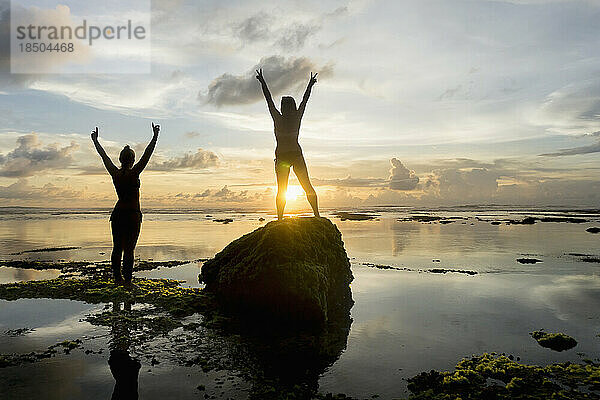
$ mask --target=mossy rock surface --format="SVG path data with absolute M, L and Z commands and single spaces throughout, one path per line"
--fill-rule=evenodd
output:
M 484 354 L 464 359 L 457 364 L 455 370 L 440 372 L 432 370 L 408 379 L 408 388 L 412 393 L 408 400 L 472 400 L 493 399 L 497 400 L 522 399 L 537 400 L 560 399 L 600 399 L 600 365 L 590 361 L 583 364 L 576 364 L 568 362 L 543 366 L 520 364 L 507 356 L 485 353 Z
M 572 337 L 562 333 L 550 333 L 540 330 L 529 333 L 542 347 L 549 348 L 556 351 L 562 351 L 571 349 L 577 345 L 577 341 Z
M 353 304 L 349 285 L 353 279 L 341 234 L 335 225 L 325 218 L 289 218 L 282 221 L 274 221 L 232 242 L 212 259 L 204 263 L 199 279 L 206 284 L 206 291 L 215 293 L 221 304 L 233 311 L 297 321 L 320 323 L 326 322 L 335 313 L 347 313 Z

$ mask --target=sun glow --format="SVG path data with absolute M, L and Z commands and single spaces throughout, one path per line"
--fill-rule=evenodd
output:
M 295 201 L 300 197 L 304 196 L 304 192 L 301 186 L 293 185 L 289 186 L 288 186 L 286 194 L 286 200 L 289 201 Z

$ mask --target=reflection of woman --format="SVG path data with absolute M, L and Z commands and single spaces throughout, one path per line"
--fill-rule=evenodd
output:
M 274 128 L 277 144 L 275 152 L 275 169 L 278 187 L 276 200 L 278 219 L 282 219 L 286 201 L 286 194 L 290 170 L 291 166 L 306 194 L 315 216 L 319 217 L 317 194 L 310 182 L 306 165 L 298 139 L 300 126 L 304 111 L 313 86 L 316 82 L 317 73 L 311 75 L 309 83 L 304 94 L 303 99 L 298 108 L 293 97 L 285 96 L 281 98 L 281 113 L 276 109 L 270 92 L 268 88 L 261 69 L 259 69 L 256 77 L 261 84 L 263 92 L 267 102 L 269 111 L 274 121 Z
M 128 315 L 131 311 L 131 302 L 126 301 L 123 305 L 123 310 L 120 309 L 120 302 L 114 300 L 113 305 L 113 320 L 111 334 L 112 337 L 110 345 L 111 348 L 108 363 L 115 382 L 111 400 L 138 400 L 138 379 L 141 363 L 136 359 L 131 357 L 129 353 L 130 339 L 130 330 L 127 325 Z
M 142 216 L 140 209 L 139 194 L 140 183 L 139 176 L 148 163 L 156 144 L 160 127 L 152 122 L 153 137 L 138 163 L 134 165 L 135 153 L 128 145 L 124 147 L 119 156 L 121 167 L 117 169 L 98 141 L 98 128 L 92 131 L 91 138 L 107 170 L 111 176 L 118 196 L 118 200 L 111 215 L 111 225 L 113 240 L 113 248 L 111 260 L 115 283 L 131 286 L 134 255 L 134 251 L 140 231 Z M 123 266 L 121 271 L 121 256 L 123 260 Z

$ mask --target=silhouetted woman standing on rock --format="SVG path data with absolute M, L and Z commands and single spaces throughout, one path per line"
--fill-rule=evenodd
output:
M 111 214 L 111 225 L 113 241 L 113 248 L 111 260 L 115 283 L 131 286 L 134 255 L 134 251 L 140 231 L 142 218 L 140 207 L 139 196 L 140 181 L 139 176 L 148 163 L 157 142 L 160 126 L 152 123 L 153 137 L 138 163 L 134 165 L 135 157 L 134 151 L 127 145 L 121 150 L 119 158 L 121 169 L 115 166 L 98 141 L 98 126 L 91 133 L 92 140 L 107 170 L 111 176 L 118 196 L 118 200 Z M 123 258 L 123 264 L 121 270 L 121 258 Z
M 264 96 L 267 102 L 269 111 L 274 121 L 274 130 L 277 144 L 275 152 L 275 169 L 278 187 L 276 202 L 278 219 L 282 220 L 286 201 L 286 195 L 290 170 L 291 166 L 306 194 L 315 216 L 319 217 L 317 194 L 310 182 L 308 172 L 301 148 L 298 142 L 299 131 L 302 118 L 313 86 L 316 82 L 317 73 L 311 75 L 310 80 L 298 109 L 293 97 L 285 96 L 281 98 L 281 113 L 275 106 L 261 69 L 256 71 L 256 77 L 261 84 Z

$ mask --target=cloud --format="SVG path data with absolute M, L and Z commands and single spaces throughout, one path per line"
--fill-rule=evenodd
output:
M 202 198 L 209 197 L 211 193 L 210 189 L 206 189 L 206 190 L 200 193 L 196 193 L 193 197 L 198 198 Z
M 600 115 L 600 80 L 593 78 L 568 84 L 554 91 L 548 95 L 533 118 L 534 122 L 540 125 L 549 127 L 549 131 L 565 134 L 571 134 L 576 135 L 583 131 L 598 131 L 600 124 L 598 118 Z
M 179 169 L 202 169 L 212 167 L 217 165 L 219 159 L 217 155 L 210 151 L 198 148 L 196 153 L 189 152 L 180 157 L 176 157 L 163 161 L 154 162 L 149 164 L 148 169 L 156 171 L 169 171 Z
M 315 35 L 321 28 L 324 21 L 328 18 L 335 18 L 343 15 L 345 8 L 342 7 L 330 13 L 320 15 L 307 21 L 290 21 L 283 24 L 280 23 L 282 19 L 265 12 L 260 12 L 245 19 L 233 26 L 233 34 L 242 41 L 243 45 L 254 44 L 257 42 L 267 42 L 286 51 L 298 51 L 304 47 L 309 37 Z
M 184 136 L 189 139 L 190 139 L 196 138 L 204 135 L 199 132 L 195 131 L 189 131 L 185 133 Z
M 416 188 L 419 182 L 419 178 L 415 174 L 415 173 L 404 166 L 401 161 L 396 158 L 392 158 L 391 161 L 392 167 L 390 170 L 390 177 L 389 188 L 395 190 L 412 190 Z
M 32 75 L 22 74 L 11 74 L 10 57 L 10 1 L 0 1 L 0 82 L 5 86 L 15 86 L 19 87 L 24 86 L 35 78 Z
M 276 55 L 263 58 L 243 75 L 234 75 L 226 73 L 215 79 L 209 84 L 207 94 L 198 93 L 200 99 L 217 106 L 249 104 L 261 100 L 263 96 L 255 76 L 255 69 L 262 68 L 272 94 L 277 95 L 284 91 L 300 86 L 308 82 L 311 72 L 319 72 L 319 77 L 332 76 L 333 69 L 331 65 L 318 66 L 312 61 L 305 57 L 292 57 L 286 58 Z
M 484 168 L 460 169 L 451 169 L 434 170 L 425 182 L 425 188 L 432 190 L 435 195 L 443 200 L 460 202 L 465 201 L 492 201 L 497 192 L 498 188 L 497 180 L 500 176 L 500 172 Z
M 54 169 L 62 169 L 71 165 L 73 161 L 71 154 L 79 147 L 74 141 L 68 146 L 59 148 L 56 144 L 51 144 L 44 147 L 41 144 L 36 133 L 20 136 L 17 140 L 17 147 L 5 155 L 0 155 L 0 176 L 7 177 L 22 177 L 31 176 L 39 172 Z
M 269 38 L 271 35 L 270 26 L 274 17 L 266 13 L 262 12 L 245 19 L 233 27 L 234 34 L 245 42 L 246 41 L 250 41 L 263 40 Z
M 167 196 L 168 202 L 174 200 L 179 202 L 196 203 L 201 202 L 207 204 L 221 205 L 224 203 L 244 203 L 265 204 L 265 202 L 272 202 L 274 199 L 272 189 L 268 188 L 261 192 L 255 192 L 251 193 L 249 190 L 233 191 L 226 185 L 219 189 L 207 189 L 203 191 L 194 193 L 181 192 L 174 195 Z
M 548 156 L 552 157 L 574 155 L 578 155 L 585 154 L 596 153 L 600 152 L 600 141 L 591 145 L 576 147 L 574 148 L 562 149 L 557 152 L 550 153 L 540 154 L 540 156 Z M 597 136 L 598 131 L 591 135 Z
M 298 24 L 300 25 L 295 25 L 285 30 L 282 35 L 276 43 L 280 47 L 285 50 L 290 51 L 295 51 L 303 48 L 308 38 L 316 33 L 321 28 L 319 25 L 305 24 Z
M 403 165 L 401 161 L 393 157 L 390 161 L 392 165 L 388 179 L 380 178 L 352 178 L 351 176 L 341 179 L 324 179 L 314 178 L 313 181 L 318 185 L 334 186 L 340 188 L 348 187 L 363 188 L 389 188 L 395 190 L 413 190 L 417 187 L 419 180 L 414 171 L 408 169 Z
M 380 178 L 353 178 L 351 176 L 341 179 L 323 179 L 315 178 L 311 180 L 318 185 L 324 185 L 340 187 L 381 187 L 385 186 L 389 184 L 389 180 Z
M 83 190 L 76 190 L 69 187 L 60 187 L 50 183 L 48 183 L 40 187 L 30 186 L 25 178 L 20 178 L 13 184 L 6 186 L 0 186 L 0 198 L 7 200 L 17 200 L 31 203 L 42 201 L 48 205 L 48 200 L 81 199 L 83 195 Z
M 24 7 L 16 4 L 12 8 L 7 4 L 2 4 L 0 8 L 0 73 L 2 80 L 9 85 L 23 86 L 37 79 L 36 75 L 31 73 L 21 74 L 11 74 L 11 59 L 15 70 L 24 72 L 55 71 L 57 67 L 70 63 L 88 62 L 91 54 L 88 46 L 78 46 L 79 39 L 57 40 L 53 43 L 64 43 L 75 42 L 78 51 L 72 53 L 50 52 L 22 54 L 16 51 L 11 58 L 10 37 L 10 24 L 27 26 L 31 24 L 35 26 L 70 26 L 73 30 L 77 24 L 72 20 L 70 8 L 60 4 L 53 8 Z

